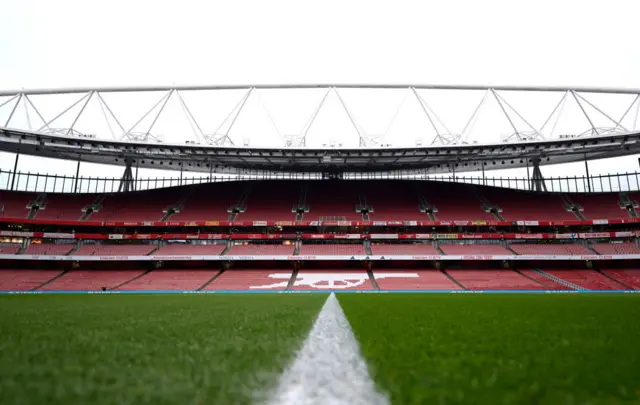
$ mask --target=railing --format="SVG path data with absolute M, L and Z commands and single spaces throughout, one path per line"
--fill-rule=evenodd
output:
M 57 193 L 116 193 L 124 189 L 122 178 L 69 176 L 34 173 L 14 172 L 0 170 L 0 190 Z M 574 193 L 579 192 L 621 192 L 640 191 L 640 172 L 599 175 L 589 177 L 581 176 L 544 178 L 544 184 L 548 192 Z M 161 177 L 130 179 L 129 190 L 147 190 L 188 185 L 235 181 L 258 180 L 322 180 L 322 174 L 314 173 L 273 173 L 269 175 L 255 175 L 180 177 Z M 525 178 L 505 177 L 480 177 L 415 175 L 409 176 L 396 173 L 350 173 L 344 175 L 344 179 L 356 180 L 393 179 L 422 180 L 490 186 L 512 189 L 531 190 L 531 180 Z

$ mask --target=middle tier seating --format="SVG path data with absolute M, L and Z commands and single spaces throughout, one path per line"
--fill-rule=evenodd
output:
M 250 256 L 254 255 L 258 256 L 265 255 L 269 256 L 272 255 L 293 255 L 294 251 L 294 245 L 272 244 L 247 244 L 245 245 L 233 245 L 225 255 L 236 256 L 248 255 Z
M 320 255 L 335 256 L 360 255 L 365 255 L 366 253 L 362 244 L 303 244 L 300 248 L 299 255 L 304 256 L 314 255 L 316 256 Z
M 373 255 L 441 255 L 434 246 L 428 243 L 422 244 L 371 244 L 371 250 Z
M 508 250 L 501 246 L 496 244 L 455 244 L 441 243 L 439 246 L 442 251 L 448 255 L 513 255 Z
M 163 246 L 153 253 L 153 256 L 178 256 L 185 255 L 183 256 L 200 255 L 211 255 L 213 256 L 222 254 L 227 244 L 198 245 L 184 244 L 168 244 Z
M 519 243 L 514 243 L 509 245 L 510 248 L 519 255 L 593 255 L 594 253 L 582 245 L 572 243 L 560 244 L 541 244 Z
M 24 253 L 26 255 L 35 255 L 54 256 L 65 255 L 69 253 L 75 246 L 74 244 L 61 244 L 44 243 L 40 244 L 30 244 L 27 248 Z
M 74 256 L 144 256 L 149 254 L 157 246 L 149 244 L 85 244 L 74 253 Z
M 603 243 L 591 244 L 592 248 L 599 253 L 605 255 L 615 255 L 619 254 L 623 255 L 630 254 L 640 254 L 640 248 L 633 243 L 629 242 L 622 243 Z

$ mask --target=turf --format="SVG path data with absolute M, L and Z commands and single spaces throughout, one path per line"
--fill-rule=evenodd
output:
M 612 404 L 640 403 L 640 296 L 564 295 L 385 295 L 343 295 L 338 298 L 355 333 L 374 379 L 380 388 L 389 393 L 393 404 Z
M 0 297 L 0 404 L 245 404 L 258 402 L 275 384 L 283 369 L 292 358 L 325 300 L 327 295 L 195 296 L 4 296 Z

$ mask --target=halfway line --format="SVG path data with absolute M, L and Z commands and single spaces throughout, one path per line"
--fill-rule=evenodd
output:
M 322 308 L 309 334 L 291 366 L 282 375 L 274 394 L 268 404 L 273 405 L 388 405 L 389 401 L 386 396 L 378 392 L 368 372 L 367 366 L 360 353 L 359 346 L 348 321 L 335 295 L 331 293 Z

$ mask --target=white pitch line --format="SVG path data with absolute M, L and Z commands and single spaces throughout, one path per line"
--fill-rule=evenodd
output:
M 390 403 L 386 396 L 378 392 L 368 372 L 367 366 L 360 353 L 359 346 L 346 317 L 335 295 L 332 293 L 325 302 L 308 336 L 293 363 L 282 375 L 274 394 L 268 404 L 275 405 L 386 405 Z

